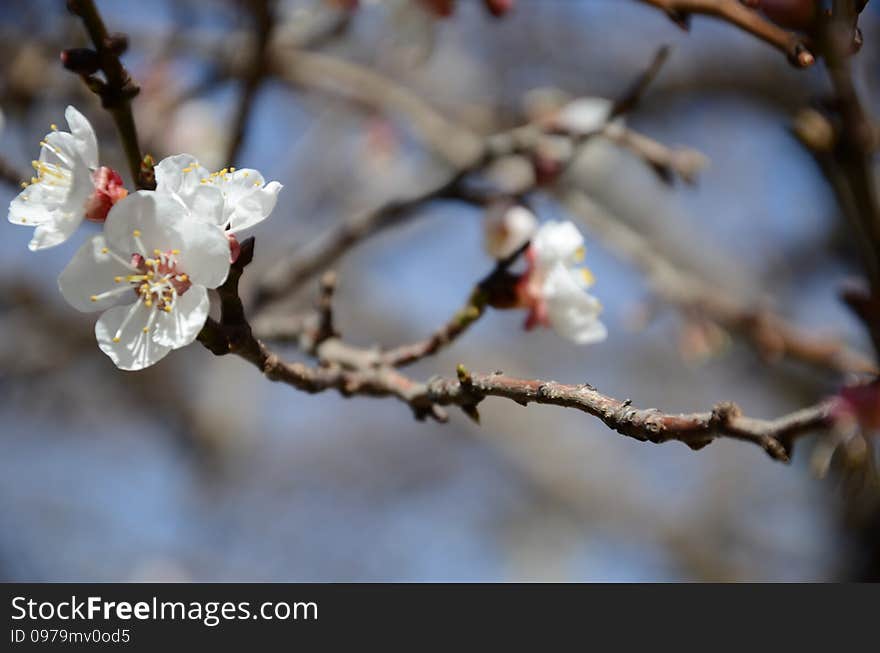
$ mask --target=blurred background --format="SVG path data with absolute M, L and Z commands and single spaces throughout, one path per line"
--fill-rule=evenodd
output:
M 27 249 L 31 230 L 4 226 L 0 252 L 0 579 L 24 581 L 624 581 L 733 580 L 810 581 L 869 578 L 880 557 L 880 525 L 870 492 L 834 474 L 820 480 L 810 471 L 811 439 L 799 442 L 792 465 L 780 465 L 752 444 L 720 440 L 697 453 L 676 442 L 658 446 L 623 438 L 581 412 L 489 399 L 481 406 L 482 427 L 455 411 L 449 424 L 418 423 L 399 401 L 306 394 L 267 381 L 243 361 L 190 346 L 143 373 L 122 373 L 94 346 L 92 317 L 69 310 L 56 290 L 56 277 L 82 240 L 32 255 Z M 795 323 L 870 351 L 861 327 L 836 298 L 840 282 L 859 270 L 833 196 L 812 158 L 789 132 L 794 114 L 829 89 L 822 69 L 796 70 L 776 51 L 727 25 L 696 17 L 689 35 L 651 7 L 624 0 L 520 0 L 502 21 L 489 16 L 480 2 L 462 0 L 451 18 L 437 21 L 411 0 L 366 1 L 346 20 L 342 2 L 280 0 L 274 33 L 314 52 L 369 68 L 412 91 L 450 120 L 484 136 L 526 122 L 536 89 L 557 89 L 570 96 L 618 97 L 667 43 L 672 56 L 627 123 L 662 143 L 696 148 L 711 160 L 695 185 L 663 183 L 637 156 L 601 140 L 590 144 L 569 171 L 570 181 L 682 266 L 740 298 L 769 305 Z M 236 161 L 223 161 L 241 87 L 229 74 L 254 28 L 251 3 L 216 0 L 99 1 L 108 29 L 130 34 L 125 63 L 143 89 L 134 104 L 143 149 L 157 156 L 188 151 L 207 165 L 253 167 L 285 185 L 275 212 L 255 233 L 257 255 L 243 282 L 246 299 L 260 273 L 347 216 L 416 190 L 448 169 L 449 162 L 426 147 L 406 119 L 311 84 L 268 80 L 259 88 Z M 593 384 L 606 393 L 672 412 L 704 410 L 721 400 L 735 400 L 750 416 L 773 417 L 834 393 L 842 378 L 785 362 L 770 366 L 737 340 L 705 329 L 671 308 L 652 302 L 642 275 L 585 234 L 610 337 L 604 344 L 579 349 L 549 331 L 523 332 L 520 312 L 491 312 L 451 348 L 413 368 L 415 378 L 452 374 L 460 361 L 470 369 Z M 423 337 L 451 316 L 493 264 L 482 249 L 483 211 L 457 202 L 434 202 L 405 224 L 369 239 L 338 262 L 337 327 L 356 345 L 393 345 Z M 0 156 L 25 178 L 47 128 L 74 103 L 98 130 L 102 162 L 127 171 L 110 117 L 76 77 L 58 63 L 60 49 L 88 45 L 81 25 L 59 1 L 7 0 L 0 7 Z M 870 5 L 861 22 L 865 44 L 857 59 L 857 79 L 871 107 L 877 109 L 878 20 Z M 558 203 L 538 194 L 533 204 L 541 220 L 570 217 Z M 311 302 L 317 284 L 309 282 L 289 306 Z M 18 189 L 3 183 L 0 200 L 9 202 Z

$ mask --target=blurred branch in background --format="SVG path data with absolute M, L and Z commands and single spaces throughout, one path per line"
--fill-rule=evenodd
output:
M 749 9 L 739 0 L 639 0 L 666 12 L 671 19 L 683 27 L 688 28 L 691 14 L 699 14 L 713 17 L 732 24 L 779 49 L 796 65 L 802 67 L 811 66 L 815 61 L 814 55 L 810 52 L 809 41 L 804 37 L 783 29 L 763 17 L 758 13 Z
M 678 268 L 658 251 L 656 247 L 635 230 L 610 214 L 581 191 L 572 190 L 561 194 L 563 203 L 604 246 L 640 270 L 645 276 L 649 287 L 660 299 L 671 304 L 687 314 L 701 315 L 743 338 L 769 363 L 788 357 L 825 370 L 841 374 L 877 374 L 877 366 L 869 357 L 850 349 L 840 341 L 811 334 L 788 323 L 765 307 L 749 305 L 739 300 L 728 290 L 716 287 Z

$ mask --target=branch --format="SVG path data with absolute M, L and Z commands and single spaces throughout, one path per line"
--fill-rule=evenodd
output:
M 676 177 L 680 177 L 686 184 L 695 184 L 699 173 L 706 167 L 708 160 L 703 154 L 696 150 L 686 147 L 670 147 L 632 129 L 615 124 L 610 124 L 603 130 L 602 135 L 619 146 L 628 149 L 641 158 L 646 164 L 650 166 L 665 183 L 671 183 Z
M 877 374 L 877 366 L 869 357 L 848 348 L 836 339 L 819 337 L 805 332 L 764 308 L 752 306 L 733 297 L 727 292 L 681 270 L 660 254 L 646 238 L 593 202 L 581 191 L 571 190 L 563 194 L 562 201 L 610 250 L 639 269 L 645 276 L 652 291 L 665 301 L 681 309 L 703 315 L 746 341 L 766 360 L 777 360 L 785 357 L 805 363 L 817 368 L 842 373 Z
M 468 129 L 450 122 L 414 92 L 368 68 L 336 57 L 295 48 L 278 47 L 272 50 L 271 57 L 273 71 L 278 78 L 296 88 L 306 87 L 344 96 L 378 111 L 403 116 L 413 129 L 418 137 L 429 145 L 431 150 L 440 154 L 456 169 L 470 167 L 483 156 L 483 141 Z
M 874 344 L 875 351 L 880 355 L 880 242 L 880 199 L 877 192 L 874 159 L 879 140 L 876 126 L 861 102 L 851 71 L 852 40 L 859 9 L 852 0 L 834 0 L 833 15 L 823 26 L 824 57 L 835 93 L 834 103 L 840 120 L 839 134 L 830 155 L 816 153 L 818 158 L 838 199 L 843 214 L 848 218 L 863 256 L 863 262 L 871 288 L 870 311 L 860 313 Z
M 633 408 L 630 400 L 619 400 L 603 394 L 588 384 L 570 385 L 549 381 L 518 379 L 500 374 L 473 374 L 459 364 L 457 379 L 437 378 L 422 382 L 411 379 L 383 362 L 375 363 L 374 352 L 353 347 L 336 338 L 328 338 L 318 350 L 322 350 L 320 367 L 285 362 L 255 337 L 245 315 L 238 291 L 241 274 L 253 255 L 253 240 L 249 239 L 242 244 L 242 254 L 233 266 L 227 281 L 218 291 L 221 299 L 221 320 L 209 319 L 198 339 L 216 355 L 236 354 L 258 368 L 269 380 L 283 383 L 312 394 L 334 389 L 344 396 L 393 397 L 409 405 L 417 419 L 431 418 L 444 423 L 448 417 L 442 406 L 457 406 L 473 419 L 478 420 L 477 405 L 487 397 L 502 397 L 524 405 L 535 403 L 573 408 L 592 415 L 620 434 L 642 441 L 660 443 L 677 440 L 695 449 L 704 447 L 717 437 L 726 437 L 756 443 L 775 460 L 788 462 L 796 438 L 812 430 L 829 426 L 831 402 L 826 401 L 773 420 L 744 417 L 733 403 L 720 403 L 708 412 L 685 414 L 667 414 L 654 409 Z
M 256 95 L 268 71 L 268 62 L 267 49 L 271 36 L 274 23 L 271 0 L 260 0 L 246 5 L 252 9 L 255 29 L 255 40 L 254 51 L 243 78 L 240 96 L 232 126 L 231 135 L 226 153 L 225 164 L 235 164 L 244 139 L 245 133 Z
M 458 187 L 465 173 L 458 173 L 441 183 L 416 196 L 401 200 L 392 201 L 372 211 L 358 215 L 332 227 L 293 255 L 290 260 L 279 262 L 260 282 L 255 300 L 255 307 L 259 309 L 295 290 L 314 275 L 331 265 L 353 246 L 368 236 L 404 221 L 413 215 L 426 204 L 439 199 L 463 199 Z
M 8 162 L 5 158 L 0 157 L 0 180 L 7 184 L 18 188 L 20 184 L 26 177 L 18 172 L 13 165 Z
M 810 50 L 810 43 L 806 37 L 786 30 L 769 21 L 758 12 L 746 7 L 738 0 L 638 0 L 662 10 L 675 22 L 683 27 L 687 28 L 689 16 L 693 14 L 706 15 L 734 25 L 773 46 L 784 53 L 793 64 L 799 67 L 810 67 L 815 61 L 815 57 Z
M 102 81 L 86 71 L 79 71 L 88 87 L 102 99 L 102 106 L 110 112 L 116 125 L 126 156 L 132 178 L 138 188 L 153 188 L 154 184 L 150 175 L 145 174 L 142 168 L 142 157 L 130 104 L 131 99 L 137 95 L 140 89 L 133 81 L 118 57 L 127 48 L 127 38 L 121 35 L 110 35 L 93 0 L 67 0 L 70 11 L 80 17 L 94 45 L 100 70 L 104 73 L 106 81 Z M 67 64 L 64 52 L 61 59 Z

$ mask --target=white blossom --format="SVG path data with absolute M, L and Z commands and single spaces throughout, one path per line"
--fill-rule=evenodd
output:
M 591 344 L 607 339 L 607 330 L 599 319 L 602 307 L 598 299 L 587 292 L 594 282 L 592 274 L 586 267 L 579 267 L 585 253 L 583 237 L 573 223 L 550 221 L 541 226 L 533 238 L 525 256 L 530 266 L 521 279 L 519 289 L 520 305 L 529 309 L 526 325 L 527 330 L 539 325 L 551 327 L 564 337 L 578 344 Z
M 487 211 L 484 223 L 484 245 L 488 254 L 497 259 L 503 259 L 512 255 L 530 240 L 537 229 L 537 220 L 534 214 L 528 209 L 520 205 L 511 205 L 506 202 L 491 205 Z
M 598 131 L 605 127 L 610 119 L 614 104 L 611 100 L 598 97 L 582 97 L 569 102 L 560 109 L 553 121 L 555 126 L 571 134 L 582 135 Z
M 95 327 L 98 345 L 120 369 L 139 370 L 156 363 L 171 351 L 192 343 L 205 323 L 209 308 L 208 289 L 218 287 L 226 278 L 230 266 L 228 241 L 222 232 L 214 226 L 193 218 L 182 204 L 172 197 L 152 191 L 138 191 L 116 204 L 111 210 L 104 225 L 104 233 L 91 239 L 83 245 L 59 277 L 59 287 L 66 300 L 76 309 L 86 312 L 104 310 Z
M 87 204 L 95 189 L 93 174 L 98 169 L 98 149 L 94 130 L 86 118 L 72 106 L 68 106 L 64 113 L 71 132 L 58 131 L 56 126 L 52 124 L 52 130 L 41 143 L 40 159 L 32 162 L 36 174 L 10 204 L 8 220 L 14 224 L 37 227 L 28 248 L 34 251 L 59 245 L 71 236 L 86 216 Z
M 187 154 L 180 154 L 165 158 L 155 166 L 157 193 L 173 195 L 188 208 L 195 218 L 221 227 L 231 236 L 253 227 L 267 218 L 275 207 L 282 184 L 276 181 L 266 183 L 263 177 L 257 170 L 228 168 L 212 173 L 200 165 L 195 157 Z

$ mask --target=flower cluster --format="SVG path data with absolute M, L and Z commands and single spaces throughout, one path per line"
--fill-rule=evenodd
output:
M 208 290 L 222 285 L 239 250 L 236 235 L 266 219 L 274 208 L 282 184 L 273 181 L 267 184 L 257 170 L 224 169 L 213 174 L 202 168 L 194 157 L 184 154 L 168 157 L 155 166 L 157 190 L 127 193 L 117 172 L 98 165 L 98 150 L 94 132 L 88 121 L 72 106 L 65 113 L 71 132 L 53 131 L 43 140 L 40 160 L 33 162 L 37 175 L 10 204 L 9 221 L 15 224 L 37 227 L 29 249 L 36 250 L 58 245 L 70 238 L 84 219 L 103 223 L 103 232 L 87 240 L 57 279 L 61 293 L 73 307 L 83 312 L 104 311 L 94 327 L 99 346 L 121 370 L 139 370 L 156 363 L 171 351 L 192 343 L 207 320 L 209 305 Z
M 564 337 L 578 344 L 594 344 L 607 338 L 607 330 L 599 319 L 602 309 L 600 301 L 586 291 L 595 283 L 589 268 L 580 266 L 585 256 L 584 239 L 573 223 L 550 221 L 538 227 L 536 218 L 527 208 L 518 205 L 502 206 L 489 208 L 485 223 L 485 243 L 488 253 L 498 259 L 505 259 L 526 246 L 524 253 L 527 267 L 524 273 L 516 276 L 505 276 L 508 288 L 492 289 L 498 296 L 491 299 L 491 303 L 499 308 L 517 308 L 527 310 L 525 329 L 531 330 L 538 326 L 550 327 Z

